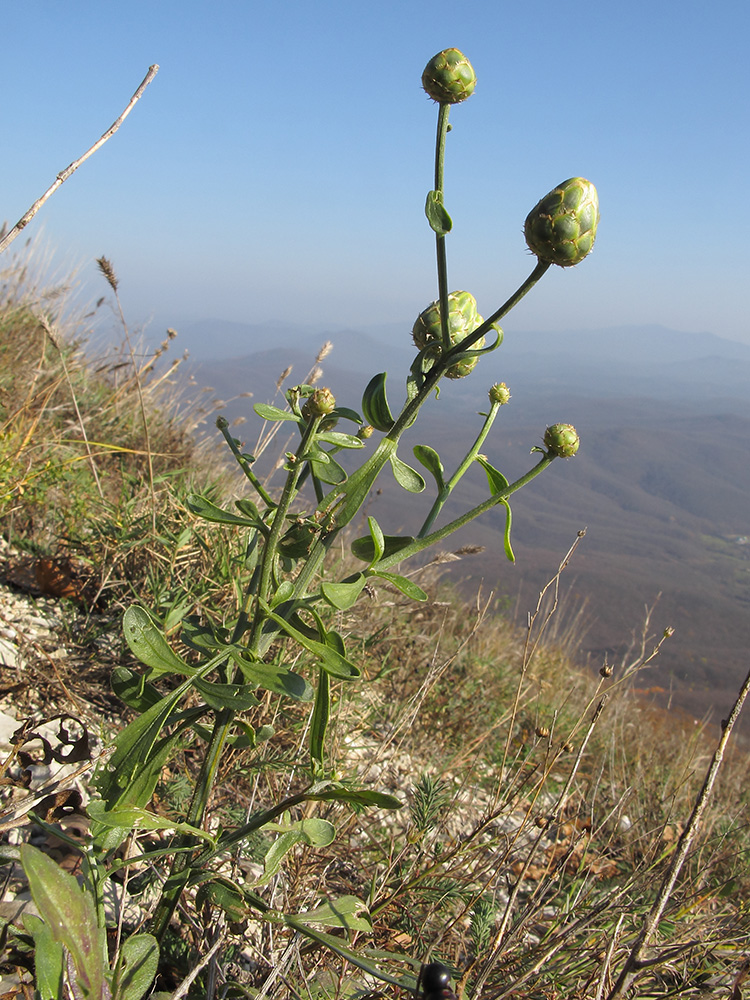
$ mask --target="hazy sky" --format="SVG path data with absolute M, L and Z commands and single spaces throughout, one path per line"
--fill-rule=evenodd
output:
M 431 186 L 436 110 L 419 86 L 423 66 L 434 53 L 452 45 L 465 51 L 480 80 L 472 99 L 451 112 L 446 171 L 446 204 L 455 222 L 448 246 L 450 286 L 472 290 L 484 314 L 493 311 L 532 270 L 521 229 L 527 212 L 552 186 L 573 175 L 585 175 L 599 187 L 602 217 L 595 253 L 575 269 L 554 268 L 503 325 L 508 329 L 545 329 L 653 323 L 748 341 L 746 211 L 750 149 L 748 110 L 750 6 L 747 0 L 629 2 L 525 0 L 330 2 L 230 0 L 133 0 L 121 1 L 0 0 L 2 159 L 0 163 L 0 216 L 13 224 L 65 166 L 83 152 L 115 119 L 153 62 L 161 66 L 157 77 L 116 136 L 61 188 L 25 232 L 43 231 L 63 266 L 79 263 L 84 292 L 94 299 L 106 291 L 93 262 L 102 253 L 114 261 L 128 318 L 134 326 L 149 322 L 157 340 L 165 327 L 210 317 L 261 323 L 273 319 L 316 326 L 410 322 L 436 295 L 433 236 L 423 215 L 424 196 Z

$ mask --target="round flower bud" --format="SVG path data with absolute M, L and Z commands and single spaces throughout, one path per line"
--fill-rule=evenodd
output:
M 356 436 L 361 440 L 366 440 L 370 438 L 374 432 L 374 427 L 369 424 L 365 424 L 357 430 Z
M 489 396 L 490 402 L 504 405 L 508 403 L 511 397 L 510 392 L 506 384 L 503 382 L 492 385 L 489 391 Z
M 593 184 L 583 178 L 577 177 L 563 182 L 541 199 L 526 218 L 524 228 L 526 243 L 539 260 L 565 267 L 573 266 L 583 260 L 592 249 L 600 216 L 597 191 Z
M 569 424 L 558 423 L 550 426 L 546 430 L 543 438 L 544 444 L 550 453 L 558 457 L 568 458 L 573 456 L 577 453 L 580 442 L 579 436 L 575 428 Z
M 308 420 L 315 417 L 319 417 L 328 415 L 335 409 L 336 401 L 331 391 L 327 388 L 315 389 L 302 406 L 301 412 L 303 417 Z
M 428 96 L 439 103 L 456 104 L 466 100 L 473 93 L 476 83 L 476 75 L 470 61 L 456 48 L 449 48 L 435 55 L 428 63 L 422 75 L 422 85 Z
M 483 317 L 478 314 L 476 301 L 471 293 L 464 291 L 454 291 L 448 295 L 449 313 L 448 328 L 451 345 L 455 346 L 465 339 L 483 323 Z M 428 348 L 436 360 L 442 353 L 442 334 L 439 301 L 435 301 L 419 315 L 413 327 L 413 337 L 415 345 L 421 350 Z M 446 377 L 453 379 L 465 377 L 475 368 L 479 358 L 475 356 L 459 360 L 447 370 Z M 471 348 L 481 348 L 486 340 L 482 337 L 473 344 Z M 500 331 L 496 325 L 492 328 Z

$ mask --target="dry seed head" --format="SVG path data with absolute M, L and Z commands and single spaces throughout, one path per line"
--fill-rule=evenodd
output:
M 112 263 L 105 257 L 103 256 L 97 259 L 97 263 L 101 272 L 114 292 L 117 293 L 118 285 L 118 280 L 115 274 Z

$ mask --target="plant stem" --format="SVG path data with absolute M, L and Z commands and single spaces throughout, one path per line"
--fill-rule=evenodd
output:
M 466 338 L 448 352 L 448 356 L 464 351 L 469 348 L 488 332 L 490 328 L 507 314 L 531 289 L 541 278 L 552 265 L 548 262 L 537 260 L 537 263 L 529 276 L 509 299 Z
M 452 476 L 440 491 L 418 534 L 418 538 L 424 537 L 429 531 L 455 486 L 473 463 L 493 424 L 501 405 L 499 402 L 492 402 L 490 410 L 486 417 L 483 425 L 474 443 L 464 459 L 458 467 Z
M 485 513 L 520 489 L 542 472 L 557 457 L 550 453 L 545 453 L 542 459 L 525 474 L 506 488 L 447 524 L 433 533 L 414 539 L 412 543 L 379 561 L 377 565 L 378 570 L 385 569 L 404 561 L 445 538 L 477 517 Z
M 275 503 L 251 468 L 249 461 L 240 451 L 235 440 L 229 431 L 229 426 L 225 418 L 220 418 L 217 421 L 217 426 L 223 435 L 235 458 L 246 477 L 251 483 L 256 490 L 263 501 L 270 508 L 275 508 Z
M 438 295 L 440 307 L 441 331 L 444 352 L 450 348 L 447 261 L 445 242 L 445 236 L 436 233 L 436 245 L 438 288 Z M 448 131 L 448 122 L 450 105 L 442 102 L 439 107 L 436 142 L 435 161 L 435 181 L 434 190 L 438 192 L 441 203 L 444 189 L 444 165 L 446 136 Z

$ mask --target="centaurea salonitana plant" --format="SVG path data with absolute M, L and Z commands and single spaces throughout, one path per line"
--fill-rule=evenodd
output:
M 347 949 L 342 940 L 323 933 L 319 926 L 366 930 L 370 923 L 364 902 L 351 897 L 330 901 L 324 918 L 276 912 L 264 892 L 265 879 L 247 885 L 227 875 L 225 861 L 260 830 L 280 834 L 266 857 L 266 873 L 278 871 L 285 853 L 298 844 L 325 847 L 336 837 L 332 823 L 298 811 L 304 804 L 335 801 L 363 807 L 399 808 L 403 803 L 395 797 L 339 780 L 330 762 L 327 738 L 332 703 L 331 682 L 355 683 L 361 671 L 333 624 L 336 612 L 351 609 L 369 583 L 383 580 L 417 602 L 427 595 L 399 570 L 401 565 L 497 506 L 506 509 L 505 550 L 512 560 L 510 498 L 558 458 L 575 455 L 579 437 L 570 425 L 557 424 L 543 432 L 543 446 L 531 447 L 540 456 L 526 473 L 511 483 L 482 453 L 497 415 L 511 397 L 507 385 L 497 382 L 484 391 L 482 422 L 454 471 L 449 473 L 432 443 L 419 444 L 412 450 L 417 463 L 430 474 L 436 488 L 413 534 L 386 535 L 374 517 L 367 518 L 368 532 L 350 544 L 361 567 L 339 579 L 328 556 L 345 535 L 387 466 L 400 486 L 416 494 L 427 490 L 424 477 L 398 453 L 403 433 L 417 422 L 422 406 L 443 381 L 476 376 L 486 355 L 500 348 L 504 335 L 498 324 L 554 263 L 566 268 L 580 262 L 592 248 L 599 216 L 595 188 L 579 177 L 565 182 L 540 201 L 526 220 L 527 243 L 537 259 L 531 274 L 504 303 L 483 319 L 472 293 L 449 288 L 446 243 L 453 224 L 445 207 L 444 172 L 449 110 L 472 96 L 477 78 L 470 63 L 458 50 L 448 49 L 429 60 L 422 86 L 438 106 L 434 183 L 424 209 L 436 241 L 437 297 L 418 313 L 412 332 L 417 352 L 406 379 L 402 408 L 394 413 L 386 395 L 386 372 L 375 374 L 365 389 L 360 412 L 338 403 L 328 389 L 299 384 L 286 394 L 288 410 L 258 403 L 254 410 L 262 420 L 296 425 L 299 440 L 285 456 L 283 487 L 273 496 L 252 469 L 256 458 L 245 452 L 223 418 L 217 424 L 248 483 L 249 494 L 222 508 L 206 496 L 190 495 L 191 514 L 247 533 L 238 608 L 219 624 L 194 615 L 183 619 L 180 637 L 185 656 L 167 640 L 154 615 L 133 605 L 124 616 L 125 639 L 144 672 L 119 667 L 113 680 L 115 691 L 138 716 L 117 736 L 113 755 L 96 780 L 101 799 L 91 805 L 95 852 L 110 859 L 134 827 L 176 830 L 168 876 L 161 886 L 149 930 L 161 940 L 184 893 L 196 890 L 199 901 L 222 908 L 232 921 L 250 916 L 282 924 L 335 949 L 374 974 L 408 986 Z M 274 736 L 270 721 L 279 698 L 309 705 L 306 776 L 298 789 L 265 806 L 237 829 L 210 833 L 203 822 L 223 760 L 235 748 L 251 750 Z M 181 823 L 158 817 L 147 809 L 165 764 L 189 741 L 201 762 L 192 798 Z M 444 506 L 474 462 L 486 470 L 487 497 L 447 523 L 436 525 Z M 363 462 L 349 475 L 334 457 L 343 450 L 364 452 Z M 253 729 L 243 716 L 263 701 L 269 708 L 268 721 Z M 155 861 L 165 850 L 114 863 L 113 868 Z

